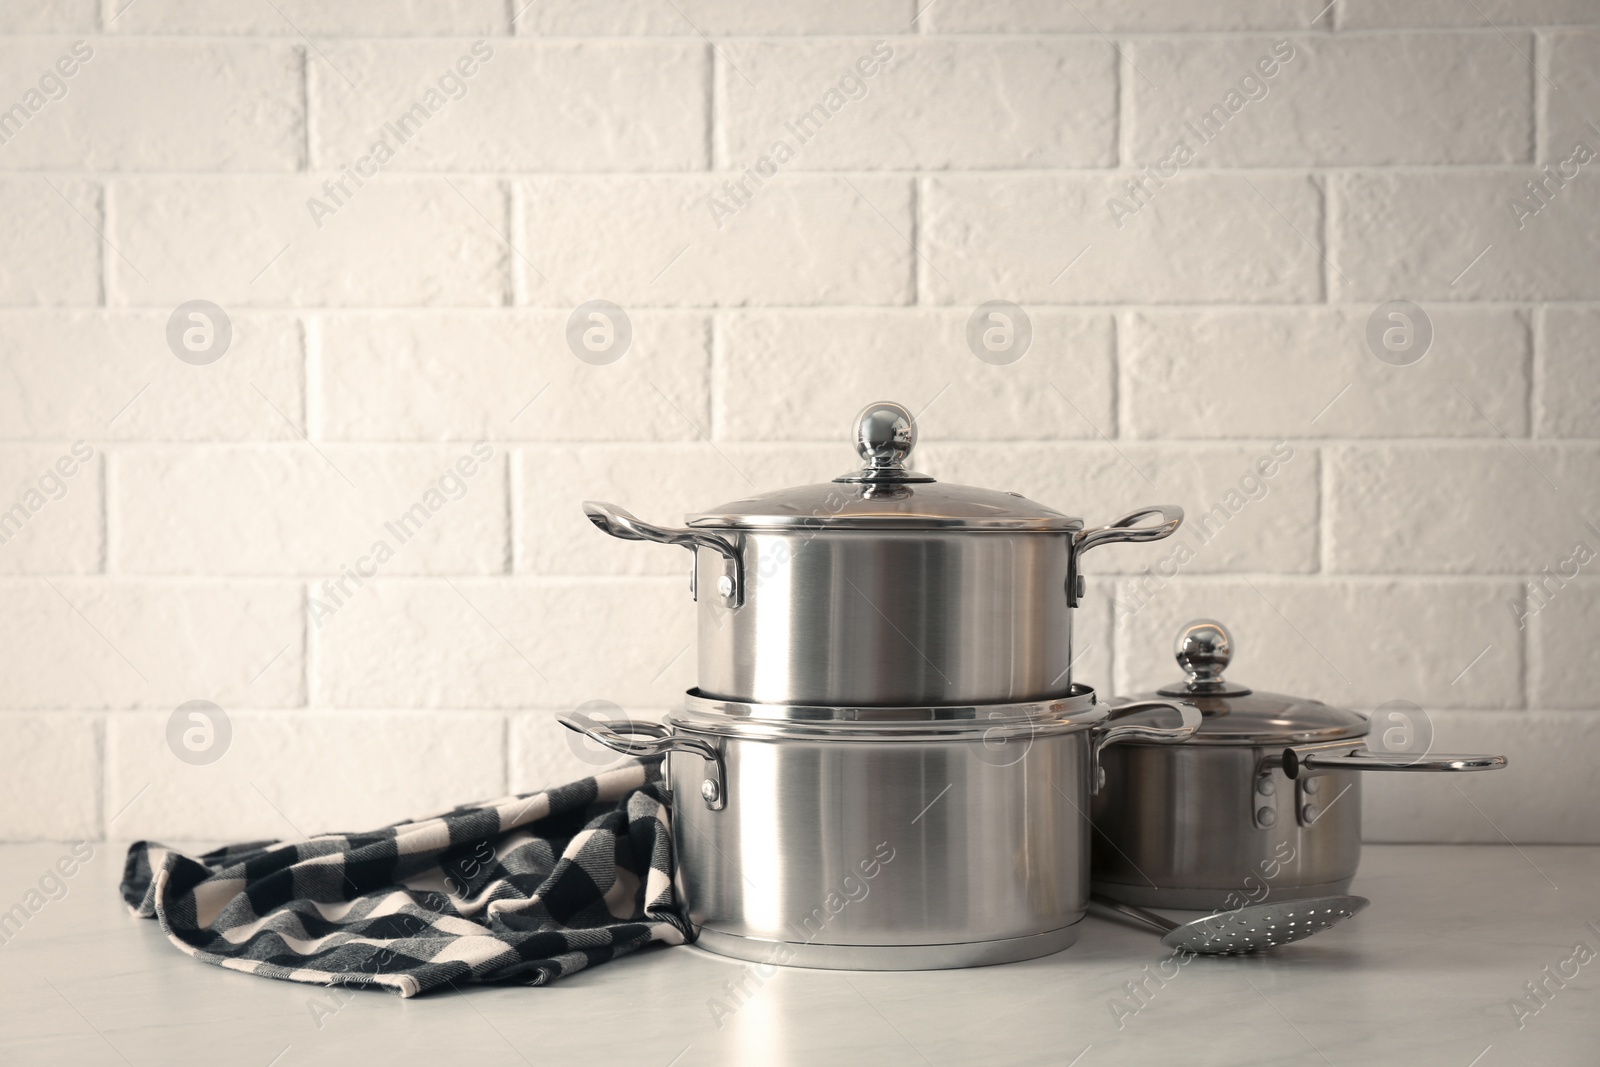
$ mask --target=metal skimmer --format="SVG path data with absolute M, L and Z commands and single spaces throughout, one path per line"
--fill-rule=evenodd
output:
M 1092 900 L 1103 908 L 1162 933 L 1162 943 L 1168 947 L 1203 954 L 1227 955 L 1251 952 L 1304 939 L 1357 913 L 1368 905 L 1368 899 L 1357 896 L 1330 896 L 1248 906 L 1180 924 L 1146 909 L 1094 895 Z

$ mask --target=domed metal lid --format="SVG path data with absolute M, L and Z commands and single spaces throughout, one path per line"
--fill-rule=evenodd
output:
M 856 448 L 865 465 L 830 482 L 784 489 L 730 502 L 687 517 L 688 526 L 703 528 L 791 528 L 796 527 L 942 529 L 1073 532 L 1083 529 L 1083 522 L 1014 493 L 946 483 L 909 469 L 906 463 L 917 439 L 915 419 L 908 409 L 893 402 L 876 402 L 865 407 L 856 419 Z
M 1187 744 L 1265 745 L 1338 740 L 1367 735 L 1368 719 L 1355 712 L 1310 699 L 1257 691 L 1224 679 L 1223 672 L 1232 658 L 1232 637 L 1219 621 L 1199 618 L 1182 627 L 1174 643 L 1177 662 L 1187 675 L 1183 682 L 1158 689 L 1161 697 L 1180 697 L 1192 702 L 1202 711 L 1203 721 L 1197 734 Z M 1135 712 L 1120 721 L 1138 721 L 1141 716 L 1159 717 L 1159 712 Z

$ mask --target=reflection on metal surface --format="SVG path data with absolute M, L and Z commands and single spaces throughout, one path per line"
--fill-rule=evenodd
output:
M 719 830 L 724 823 L 731 827 L 740 864 L 753 884 L 739 883 L 747 890 L 743 895 L 747 919 L 752 927 L 760 929 L 780 929 L 784 923 L 785 912 L 794 905 L 784 897 L 786 886 L 777 876 L 782 867 L 782 858 L 779 854 L 781 836 L 772 830 L 781 824 L 778 789 L 778 745 L 743 745 L 740 752 L 743 771 L 736 785 L 739 790 L 735 819 L 719 820 Z

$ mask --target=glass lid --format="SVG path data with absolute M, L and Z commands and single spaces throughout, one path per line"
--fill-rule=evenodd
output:
M 1158 696 L 1188 699 L 1202 711 L 1203 721 L 1198 733 L 1186 744 L 1274 744 L 1340 740 L 1367 735 L 1369 721 L 1358 713 L 1311 699 L 1256 691 L 1223 678 L 1223 672 L 1232 658 L 1232 638 L 1222 623 L 1207 619 L 1193 620 L 1181 629 L 1174 643 L 1177 662 L 1187 675 L 1184 681 L 1158 689 Z M 1149 716 L 1152 725 L 1158 725 L 1159 712 L 1135 712 L 1121 718 L 1119 722 L 1135 722 Z
M 917 439 L 915 419 L 907 408 L 892 402 L 871 403 L 857 416 L 855 446 L 864 466 L 825 483 L 783 489 L 731 502 L 687 517 L 688 526 L 722 528 L 789 528 L 793 527 L 943 529 L 1066 532 L 1081 530 L 1084 522 L 1014 493 L 940 482 L 908 468 L 907 461 Z

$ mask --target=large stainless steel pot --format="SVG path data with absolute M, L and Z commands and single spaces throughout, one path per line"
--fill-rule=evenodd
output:
M 623 731 L 580 715 L 558 717 L 563 725 L 619 752 L 648 757 L 668 753 L 679 898 L 705 949 L 760 963 L 851 969 L 924 969 L 1010 962 L 1056 952 L 1075 941 L 1089 895 L 1089 801 L 1106 747 L 1125 741 L 1174 742 L 1192 736 L 1201 719 L 1195 707 L 1166 699 L 1110 709 L 1085 686 L 1057 699 L 1026 704 L 887 708 L 756 705 L 689 695 L 683 708 L 660 724 L 628 723 Z M 1127 716 L 1178 711 L 1182 726 L 1160 726 Z
M 584 510 L 596 527 L 616 537 L 681 545 L 695 552 L 690 581 L 698 602 L 698 690 L 721 699 L 778 704 L 903 706 L 1027 702 L 1062 697 L 1072 692 L 1072 609 L 1083 592 L 1080 558 L 1089 550 L 1112 541 L 1153 541 L 1170 535 L 1183 521 L 1178 506 L 1145 507 L 1099 529 L 1015 494 L 938 482 L 905 466 L 916 439 L 915 420 L 903 406 L 886 402 L 870 405 L 858 416 L 856 446 L 866 466 L 827 483 L 771 492 L 690 516 L 684 529 L 651 526 L 611 503 L 585 502 Z
M 1094 892 L 1136 906 L 1199 910 L 1232 909 L 1270 897 L 1285 900 L 1345 894 L 1356 872 L 1361 850 L 1361 772 L 1461 772 L 1505 767 L 1504 756 L 1369 752 L 1365 743 L 1371 725 L 1365 716 L 1316 701 L 1251 690 L 1221 676 L 1232 655 L 1232 638 L 1219 622 L 1198 619 L 1180 630 L 1175 651 L 1188 680 L 1152 695 L 1193 701 L 1205 718 L 1197 734 L 1182 746 L 1125 745 L 1106 755 L 1107 787 L 1094 797 Z

